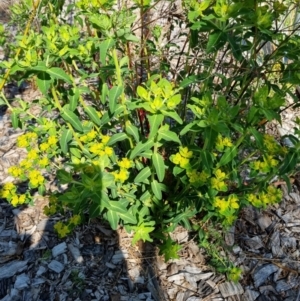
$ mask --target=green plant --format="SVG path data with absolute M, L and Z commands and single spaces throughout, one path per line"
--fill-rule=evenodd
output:
M 60 236 L 67 235 L 88 214 L 90 218 L 101 216 L 115 229 L 120 225 L 135 233 L 133 241 L 159 239 L 163 241 L 161 250 L 166 253 L 169 245 L 172 251 L 167 253 L 166 258 L 174 257 L 179 246 L 171 242 L 168 233 L 180 224 L 191 230 L 190 220 L 194 218 L 231 226 L 243 206 L 251 205 L 260 208 L 281 201 L 281 191 L 271 184 L 274 177 L 279 177 L 289 182 L 289 175 L 294 171 L 299 160 L 300 143 L 296 136 L 289 136 L 293 143 L 291 148 L 284 147 L 266 133 L 265 125 L 273 120 L 280 121 L 280 113 L 285 105 L 285 99 L 288 94 L 297 102 L 293 90 L 299 81 L 299 37 L 295 35 L 300 25 L 296 23 L 291 30 L 284 29 L 284 16 L 291 10 L 287 5 L 290 1 L 275 2 L 257 1 L 184 1 L 185 9 L 183 19 L 189 31 L 186 41 L 188 48 L 181 49 L 177 64 L 165 57 L 172 54 L 172 43 L 155 53 L 152 46 L 157 45 L 161 34 L 159 26 L 154 27 L 154 37 L 146 35 L 144 30 L 139 37 L 133 30 L 136 18 L 134 10 L 139 9 L 143 28 L 145 15 L 154 6 L 141 2 L 130 8 L 123 6 L 117 12 L 113 7 L 115 1 L 77 1 L 75 6 L 76 14 L 72 26 L 57 16 L 61 10 L 52 3 L 26 1 L 12 9 L 13 13 L 24 9 L 24 3 L 31 15 L 27 27 L 35 17 L 41 21 L 16 39 L 16 55 L 0 64 L 4 71 L 0 91 L 6 80 L 34 81 L 44 97 L 32 102 L 18 101 L 18 107 L 12 107 L 2 92 L 1 101 L 11 108 L 13 126 L 23 128 L 27 132 L 17 140 L 18 146 L 28 150 L 27 158 L 8 170 L 16 179 L 28 182 L 28 191 L 20 196 L 15 185 L 9 183 L 2 186 L 1 195 L 14 205 L 32 202 L 32 191 L 37 189 L 40 194 L 51 194 L 51 202 L 46 210 L 48 214 L 73 210 L 73 219 L 55 226 Z M 53 173 L 64 190 L 49 193 L 46 188 L 48 173 Z M 140 66 L 148 76 L 142 83 L 140 73 L 134 67 L 134 60 L 148 60 Z M 30 109 L 37 103 L 43 111 L 35 116 Z M 271 53 L 266 53 L 263 49 L 268 44 L 275 46 Z M 148 55 L 153 54 L 161 64 L 152 63 Z M 297 12 L 297 3 L 290 6 Z

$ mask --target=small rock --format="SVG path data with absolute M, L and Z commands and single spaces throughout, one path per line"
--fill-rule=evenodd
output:
M 43 266 L 39 266 L 37 273 L 36 271 L 36 276 L 40 276 L 46 272 L 48 270 Z
M 267 279 L 267 278 L 278 270 L 278 267 L 272 264 L 268 264 L 261 267 L 254 272 L 254 277 L 253 275 L 254 280 L 254 284 L 256 288 L 260 287 Z
M 260 294 L 260 293 L 254 290 L 248 288 L 245 290 L 244 297 L 245 295 L 245 300 L 250 301 L 255 301 L 256 299 Z
M 20 272 L 24 270 L 27 266 L 27 261 L 12 261 L 2 266 L 0 272 L 0 280 L 4 278 L 8 278 L 13 276 L 18 272 Z
M 117 266 L 109 262 L 106 262 L 105 264 L 108 268 L 113 269 L 117 268 L 115 267 Z
M 15 282 L 14 287 L 15 288 L 19 290 L 22 290 L 29 287 L 30 285 L 30 279 L 27 274 L 23 273 L 23 274 L 18 275 Z
M 67 246 L 65 242 L 63 242 L 59 244 L 54 247 L 53 247 L 52 251 L 52 255 L 54 258 L 59 255 L 65 253 L 66 251 Z
M 70 244 L 72 243 L 68 244 L 68 248 L 76 262 L 81 263 L 84 261 L 83 257 L 82 257 L 79 249 L 72 244 Z
M 63 271 L 64 267 L 64 265 L 58 261 L 56 260 L 52 260 L 48 265 L 49 269 L 53 270 L 54 272 L 59 273 Z

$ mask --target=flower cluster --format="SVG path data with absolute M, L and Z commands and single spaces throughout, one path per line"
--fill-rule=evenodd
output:
M 220 169 L 218 169 L 214 171 L 214 174 L 215 176 L 211 178 L 211 187 L 216 190 L 219 191 L 227 191 L 227 185 L 225 181 L 223 181 L 227 178 L 225 173 Z
M 233 145 L 231 139 L 228 137 L 223 137 L 219 134 L 217 138 L 216 145 L 216 149 L 221 152 L 223 152 L 225 147 L 232 147 Z
M 127 158 L 123 158 L 122 160 L 117 162 L 117 163 L 121 170 L 112 172 L 112 173 L 114 177 L 117 182 L 123 183 L 128 179 L 130 174 L 128 170 L 134 166 L 132 161 Z
M 29 132 L 27 133 L 22 135 L 17 138 L 17 146 L 21 148 L 26 148 L 35 144 L 36 144 L 37 140 L 37 134 L 33 132 Z
M 193 152 L 188 150 L 188 148 L 186 147 L 180 147 L 178 152 L 174 155 L 170 156 L 170 160 L 176 165 L 178 165 L 182 168 L 187 170 L 190 169 L 190 158 L 192 158 L 193 154 Z
M 174 110 L 181 101 L 181 96 L 178 92 L 168 80 L 162 78 L 156 83 L 155 81 L 151 81 L 150 86 L 147 91 L 144 87 L 140 86 L 137 89 L 137 93 L 142 99 L 147 101 L 149 106 L 149 110 L 153 113 L 157 112 L 161 110 Z
M 259 172 L 266 173 L 270 172 L 271 170 L 279 164 L 279 161 L 275 159 L 274 158 L 273 156 L 269 155 L 264 155 L 262 162 L 261 160 L 257 160 L 253 162 L 250 163 L 250 167 L 254 170 Z
M 110 137 L 106 135 L 103 135 L 101 138 L 101 142 L 97 142 L 93 143 L 89 146 L 89 151 L 95 155 L 102 156 L 106 155 L 111 156 L 114 154 L 113 148 L 108 146 L 107 147 L 108 140 L 109 142 Z M 88 136 L 88 134 L 84 135 L 87 136 Z M 89 137 L 93 136 L 93 134 L 90 136 Z
M 257 194 L 251 194 L 247 195 L 247 199 L 251 205 L 258 208 L 265 207 L 272 204 L 278 203 L 282 198 L 282 191 L 271 185 L 269 185 L 266 191 L 261 192 Z
M 190 169 L 189 171 L 188 169 L 186 173 L 189 178 L 189 181 L 193 186 L 198 187 L 204 185 L 209 177 L 210 176 L 208 172 L 203 170 L 204 171 L 198 172 L 198 171 L 194 169 Z
M 16 186 L 12 183 L 5 183 L 0 191 L 0 197 L 5 198 L 14 206 L 24 204 L 27 198 L 25 194 L 17 195 L 17 190 Z
M 47 141 L 40 144 L 39 147 L 41 151 L 46 152 L 52 152 L 56 147 L 58 140 L 56 136 L 52 135 L 48 137 Z

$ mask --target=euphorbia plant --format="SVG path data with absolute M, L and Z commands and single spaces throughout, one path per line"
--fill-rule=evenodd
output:
M 20 101 L 18 107 L 11 107 L 13 127 L 22 126 L 27 132 L 17 140 L 18 146 L 28 149 L 27 157 L 8 170 L 17 180 L 29 182 L 26 194 L 18 195 L 16 186 L 9 182 L 2 187 L 1 195 L 14 205 L 32 202 L 32 190 L 38 189 L 40 194 L 50 194 L 50 204 L 45 210 L 49 215 L 71 209 L 74 215 L 71 219 L 58 223 L 55 227 L 60 236 L 67 235 L 88 213 L 89 217 L 103 216 L 115 230 L 121 224 L 129 231 L 134 231 L 133 244 L 140 239 L 150 241 L 155 237 L 164 241 L 161 248 L 167 259 L 175 256 L 179 248 L 168 235 L 179 223 L 192 230 L 191 219 L 203 222 L 210 220 L 227 226 L 232 224 L 243 206 L 250 205 L 260 208 L 281 201 L 281 191 L 271 184 L 275 175 L 288 181 L 289 173 L 293 171 L 298 161 L 299 140 L 292 136 L 294 146 L 288 150 L 265 132 L 264 124 L 268 121 L 280 120 L 280 111 L 285 102 L 284 97 L 291 91 L 294 77 L 290 81 L 287 75 L 295 63 L 284 65 L 279 62 L 294 43 L 299 43 L 298 37 L 281 32 L 275 25 L 287 8 L 283 5 L 266 6 L 263 2 L 209 1 L 184 3 L 188 7 L 189 51 L 181 53 L 185 64 L 175 81 L 167 78 L 165 70 L 154 70 L 148 65 L 146 82 L 141 83 L 132 63 L 141 51 L 145 54 L 151 41 L 142 42 L 145 37 L 138 38 L 131 31 L 135 17 L 130 9 L 113 10 L 112 2 L 78 1 L 74 24 L 60 24 L 51 4 L 43 4 L 50 17 L 38 31 L 29 31 L 27 38 L 18 38 L 16 47 L 20 49 L 20 55 L 0 65 L 9 71 L 11 78 L 33 80 L 44 96 L 35 102 L 41 106 L 43 112 L 35 117 L 30 111 L 31 103 Z M 64 188 L 59 191 L 47 191 L 47 174 L 52 173 Z M 268 41 L 278 42 L 278 48 L 270 56 L 260 53 L 261 45 Z M 280 64 L 279 79 L 270 71 L 275 64 Z M 215 60 L 220 55 L 231 60 L 231 64 Z M 10 106 L 3 93 L 2 100 Z M 171 64 L 167 67 L 172 75 Z M 299 55 L 292 52 L 293 59 Z M 144 11 L 148 9 L 140 3 Z

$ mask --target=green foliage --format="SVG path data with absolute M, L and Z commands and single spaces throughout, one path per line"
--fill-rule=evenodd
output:
M 281 201 L 281 191 L 271 184 L 275 176 L 287 180 L 299 162 L 300 141 L 294 136 L 290 136 L 294 145 L 287 149 L 266 132 L 265 123 L 274 120 L 280 122 L 280 112 L 285 105 L 286 96 L 293 95 L 293 89 L 299 82 L 299 49 L 298 23 L 289 32 L 283 29 L 289 1 L 283 2 L 211 0 L 204 1 L 186 0 L 183 20 L 189 32 L 186 50 L 178 50 L 179 59 L 174 65 L 174 45 L 161 46 L 160 40 L 172 32 L 164 33 L 158 25 L 153 25 L 153 37 L 135 35 L 136 5 L 143 17 L 151 6 L 149 1 L 136 1 L 133 8 L 122 7 L 116 12 L 113 1 L 83 0 L 70 7 L 76 12 L 73 24 L 66 23 L 59 1 L 43 1 L 33 9 L 31 1 L 23 1 L 12 8 L 12 19 L 22 25 L 28 19 L 26 32 L 19 34 L 11 48 L 13 52 L 8 60 L 0 63 L 1 70 L 5 70 L 5 75 L 0 73 L 1 89 L 7 80 L 32 81 L 44 96 L 35 102 L 18 101 L 18 107 L 12 107 L 2 92 L 0 100 L 12 109 L 12 126 L 23 128 L 27 132 L 18 138 L 17 144 L 28 151 L 27 158 L 8 170 L 16 180 L 28 182 L 28 191 L 20 196 L 14 183 L 6 183 L 1 190 L 1 196 L 15 206 L 32 202 L 35 189 L 42 195 L 52 195 L 46 214 L 71 210 L 74 217 L 56 224 L 57 233 L 62 237 L 70 233 L 75 226 L 89 217 L 103 216 L 114 230 L 120 225 L 134 232 L 133 244 L 139 240 L 150 241 L 156 236 L 162 241 L 161 250 L 167 260 L 177 257 L 180 246 L 172 241 L 167 234 L 180 224 L 191 230 L 191 219 L 197 218 L 227 227 L 233 223 L 244 206 L 251 205 L 260 208 Z M 52 173 L 65 189 L 54 192 L 47 191 L 47 173 Z M 235 281 L 239 276 L 239 271 L 226 263 L 224 271 Z M 148 76 L 143 82 L 140 71 L 133 64 L 138 61 L 144 63 L 140 67 Z M 33 115 L 31 108 L 37 104 L 41 107 L 41 113 Z M 203 247 L 209 248 L 206 240 L 201 238 Z M 41 22 L 32 23 L 29 14 Z M 272 51 L 264 50 L 271 45 Z

